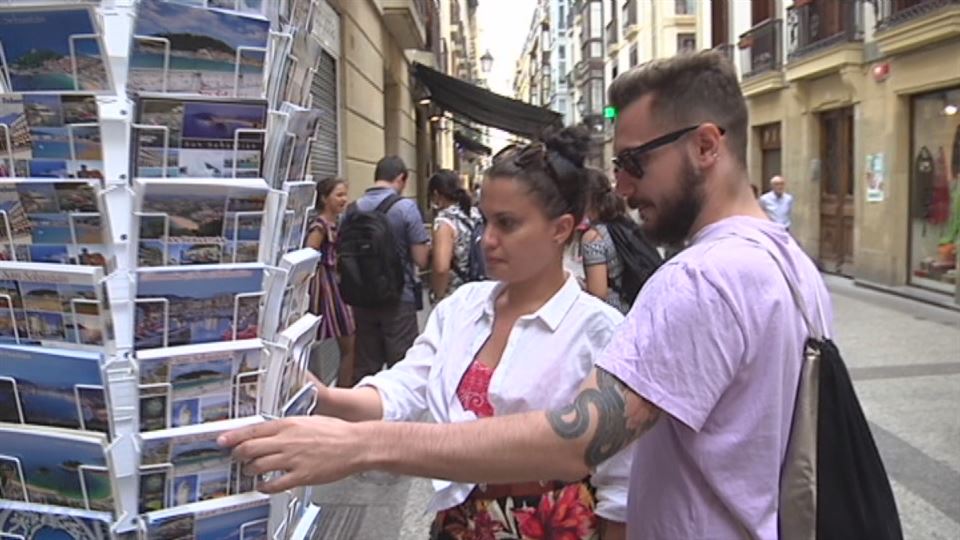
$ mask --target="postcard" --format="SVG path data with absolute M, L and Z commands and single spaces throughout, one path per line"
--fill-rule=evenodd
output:
M 0 177 L 67 178 L 103 180 L 102 146 L 96 97 L 91 94 L 62 95 L 50 94 L 0 94 L 0 158 L 4 170 L 0 170 Z M 13 160 L 13 175 L 9 164 Z
M 305 178 L 309 161 L 309 150 L 318 125 L 324 113 L 317 109 L 306 109 L 286 102 L 282 104 L 280 114 L 271 117 L 270 126 L 271 138 L 268 142 L 264 159 L 264 177 L 274 179 L 274 184 L 278 187 L 285 181 L 297 181 Z
M 209 423 L 141 434 L 141 480 L 140 484 L 141 512 L 149 512 L 186 504 L 213 499 L 252 490 L 256 479 L 242 473 L 240 465 L 232 460 L 229 448 L 221 448 L 217 443 L 217 437 L 224 432 L 262 422 L 262 418 L 257 416 Z
M 286 182 L 283 186 L 283 191 L 287 193 L 286 207 L 281 216 L 281 224 L 279 228 L 281 251 L 279 256 L 303 247 L 308 224 L 311 222 L 315 204 L 316 194 L 316 183 L 311 181 L 303 182 Z
M 0 458 L 0 483 L 3 499 L 108 512 L 114 512 L 113 496 L 105 450 L 106 438 L 100 434 L 74 432 L 52 428 L 39 428 L 6 424 L 0 424 L 0 438 L 3 442 L 3 454 Z
M 257 178 L 261 177 L 264 145 L 264 133 L 250 132 L 266 129 L 267 105 L 263 100 L 219 101 L 207 99 L 189 99 L 142 95 L 137 103 L 137 126 L 134 130 L 133 178 L 165 177 L 226 178 Z
M 264 0 L 170 0 L 178 3 L 194 7 L 217 9 L 250 15 L 264 15 Z
M 102 354 L 46 348 L 0 344 L 0 407 L 5 412 L 0 414 L 1 421 L 109 433 L 109 415 L 102 371 Z
M 311 383 L 304 386 L 294 394 L 294 397 L 281 408 L 281 415 L 282 417 L 311 415 L 317 403 L 317 388 Z
M 72 509 L 48 505 L 3 500 L 0 504 L 0 538 L 6 538 L 3 534 L 16 538 L 20 537 L 36 540 L 51 538 L 66 540 L 111 540 L 110 529 L 113 520 L 111 513 Z
M 145 514 L 146 540 L 177 540 L 188 538 L 199 540 L 267 540 L 270 509 L 270 496 L 258 493 L 245 493 L 215 500 L 194 503 L 172 509 L 153 512 Z
M 99 182 L 90 180 L 78 181 L 74 180 L 0 179 L 0 242 L 6 249 L 6 260 L 46 263 L 99 266 L 107 270 L 109 258 L 98 202 Z
M 105 346 L 112 337 L 104 289 L 102 283 L 103 271 L 98 267 L 68 266 L 38 263 L 6 262 L 0 269 L 0 342 L 17 343 L 24 345 L 53 344 L 58 347 L 69 345 L 73 348 L 99 348 Z
M 131 50 L 128 89 L 137 92 L 159 92 L 241 97 L 263 97 L 265 90 L 264 70 L 270 23 L 267 19 L 219 10 L 199 8 L 177 3 L 154 0 L 141 0 L 138 7 Z
M 85 91 L 111 91 L 111 84 L 96 15 L 92 8 L 74 5 L 49 7 L 5 7 L 0 14 L 0 34 L 9 75 L 9 90 L 15 92 L 51 91 L 56 92 Z
M 142 351 L 137 354 L 140 376 L 141 432 L 178 427 L 256 414 L 258 407 L 258 389 L 262 367 L 265 367 L 263 343 L 258 339 L 225 343 L 187 346 Z M 161 396 L 163 408 L 151 405 Z
M 269 292 L 264 317 L 264 337 L 271 339 L 279 332 L 288 327 L 306 313 L 309 306 L 311 281 L 320 263 L 321 256 L 319 252 L 311 248 L 304 248 L 287 254 L 282 257 L 279 267 L 280 272 L 269 272 Z
M 215 267 L 139 269 L 137 273 L 135 323 L 135 349 L 146 349 L 257 338 L 259 334 L 260 303 L 263 292 L 264 266 L 257 264 Z
M 156 179 L 139 179 L 134 182 L 135 200 L 135 213 L 139 214 L 139 226 L 134 234 L 138 247 L 138 266 L 174 266 L 208 264 L 257 262 L 269 246 L 270 227 L 265 228 L 269 190 L 262 180 L 239 180 L 227 182 L 212 180 L 187 180 L 172 182 Z
M 305 373 L 309 366 L 310 348 L 315 341 L 321 318 L 311 314 L 306 314 L 277 336 L 276 345 L 273 349 L 264 389 L 263 408 L 269 411 L 280 411 L 282 406 L 290 402 L 305 383 Z

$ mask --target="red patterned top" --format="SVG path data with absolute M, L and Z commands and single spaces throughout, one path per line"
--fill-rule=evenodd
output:
M 465 409 L 475 413 L 479 418 L 494 416 L 494 409 L 488 398 L 488 390 L 494 369 L 475 359 L 462 378 L 457 390 L 457 396 Z

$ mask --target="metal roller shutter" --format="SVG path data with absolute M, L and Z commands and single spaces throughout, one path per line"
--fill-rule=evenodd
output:
M 320 110 L 325 114 L 318 127 L 317 138 L 312 147 L 311 155 L 310 172 L 315 180 L 338 175 L 339 171 L 339 155 L 337 95 L 337 71 L 336 58 L 322 50 L 311 86 L 312 108 Z

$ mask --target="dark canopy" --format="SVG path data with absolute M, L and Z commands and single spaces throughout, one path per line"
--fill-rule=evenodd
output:
M 467 150 L 477 154 L 492 155 L 492 150 L 477 139 L 465 132 L 457 129 L 454 133 L 454 141 Z
M 414 76 L 428 89 L 432 101 L 441 108 L 461 115 L 480 124 L 496 128 L 528 138 L 537 138 L 546 127 L 558 127 L 562 125 L 562 117 L 559 113 L 500 95 L 465 81 L 451 77 L 419 63 L 415 63 L 413 67 Z

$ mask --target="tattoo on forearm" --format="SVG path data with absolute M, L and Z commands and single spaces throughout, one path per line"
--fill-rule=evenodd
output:
M 588 442 L 585 454 L 585 463 L 592 468 L 611 457 L 628 444 L 635 438 L 653 426 L 659 416 L 659 411 L 653 407 L 642 407 L 632 414 L 628 409 L 628 398 L 646 402 L 631 392 L 615 377 L 601 369 L 597 369 L 597 388 L 586 389 L 579 394 L 572 404 L 547 413 L 547 418 L 556 434 L 565 439 L 575 439 L 587 433 L 591 423 L 591 404 L 597 409 L 596 431 Z

